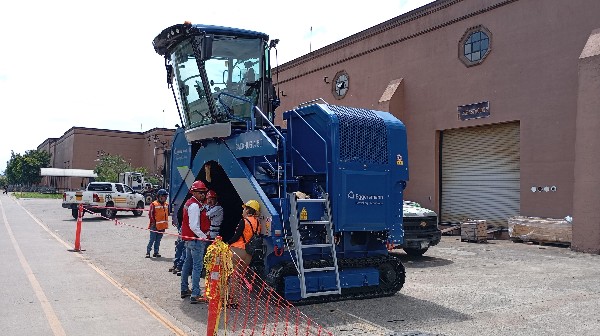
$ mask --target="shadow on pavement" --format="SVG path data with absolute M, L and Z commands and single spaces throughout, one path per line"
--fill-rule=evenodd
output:
M 396 332 L 433 327 L 441 323 L 446 324 L 465 321 L 472 318 L 467 315 L 432 302 L 413 298 L 399 293 L 394 296 L 368 300 L 377 301 L 377 305 L 360 300 L 351 300 L 336 302 L 303 306 L 301 310 L 309 316 L 318 317 L 314 321 L 329 329 L 344 332 L 351 332 L 351 330 L 341 330 L 346 326 L 351 326 L 362 323 L 373 324 Z M 365 309 L 367 304 L 369 308 Z

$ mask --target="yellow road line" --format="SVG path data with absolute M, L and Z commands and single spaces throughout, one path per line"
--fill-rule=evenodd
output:
M 134 301 L 136 302 L 158 321 L 173 332 L 175 335 L 186 336 L 188 335 L 186 333 L 171 322 L 159 312 L 153 308 L 147 303 L 117 281 L 105 272 L 99 268 L 81 254 L 76 252 L 76 255 L 89 265 L 94 270 L 122 292 L 128 296 Z M 28 215 L 40 226 L 59 242 L 69 249 L 72 249 L 71 245 L 67 243 L 54 233 L 45 225 L 17 201 L 17 202 Z

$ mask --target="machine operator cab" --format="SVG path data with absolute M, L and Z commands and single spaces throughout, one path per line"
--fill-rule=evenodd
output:
M 153 41 L 155 51 L 164 57 L 167 71 L 167 81 L 173 92 L 188 142 L 217 137 L 227 137 L 237 129 L 249 130 L 266 123 L 265 119 L 272 123 L 274 118 L 273 112 L 279 103 L 272 84 L 269 64 L 270 49 L 276 46 L 277 40 L 269 42 L 269 36 L 263 33 L 232 28 L 204 25 L 193 25 L 187 22 L 164 29 Z

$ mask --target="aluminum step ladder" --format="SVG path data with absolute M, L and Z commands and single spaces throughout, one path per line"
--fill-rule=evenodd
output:
M 296 254 L 300 281 L 301 297 L 303 298 L 326 295 L 341 294 L 341 289 L 339 271 L 333 234 L 331 210 L 328 194 L 324 193 L 322 199 L 297 199 L 295 194 L 289 194 L 290 204 L 290 224 L 294 245 L 294 249 Z M 311 292 L 307 292 L 306 279 L 306 274 L 317 272 L 334 272 L 336 281 L 336 289 L 323 291 Z M 329 248 L 333 266 L 314 268 L 304 268 L 303 250 L 309 248 Z M 299 226 L 308 225 L 324 226 L 326 230 L 326 236 L 325 243 L 313 244 L 303 243 L 300 235 Z M 321 203 L 324 207 L 324 219 L 316 221 L 311 221 L 299 218 L 300 210 L 305 203 Z

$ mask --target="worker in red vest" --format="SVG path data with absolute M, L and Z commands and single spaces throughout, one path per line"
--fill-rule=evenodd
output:
M 185 204 L 183 210 L 182 228 L 181 232 L 182 238 L 185 242 L 186 252 L 186 257 L 181 274 L 181 299 L 190 296 L 190 303 L 194 304 L 205 301 L 200 292 L 200 287 L 199 283 L 203 267 L 203 259 L 204 253 L 208 244 L 207 238 L 207 234 L 210 228 L 210 222 L 206 216 L 205 203 L 206 194 L 208 190 L 202 181 L 195 181 L 192 185 L 189 191 L 192 195 Z M 191 272 L 191 282 L 192 290 L 189 289 L 188 276 Z

